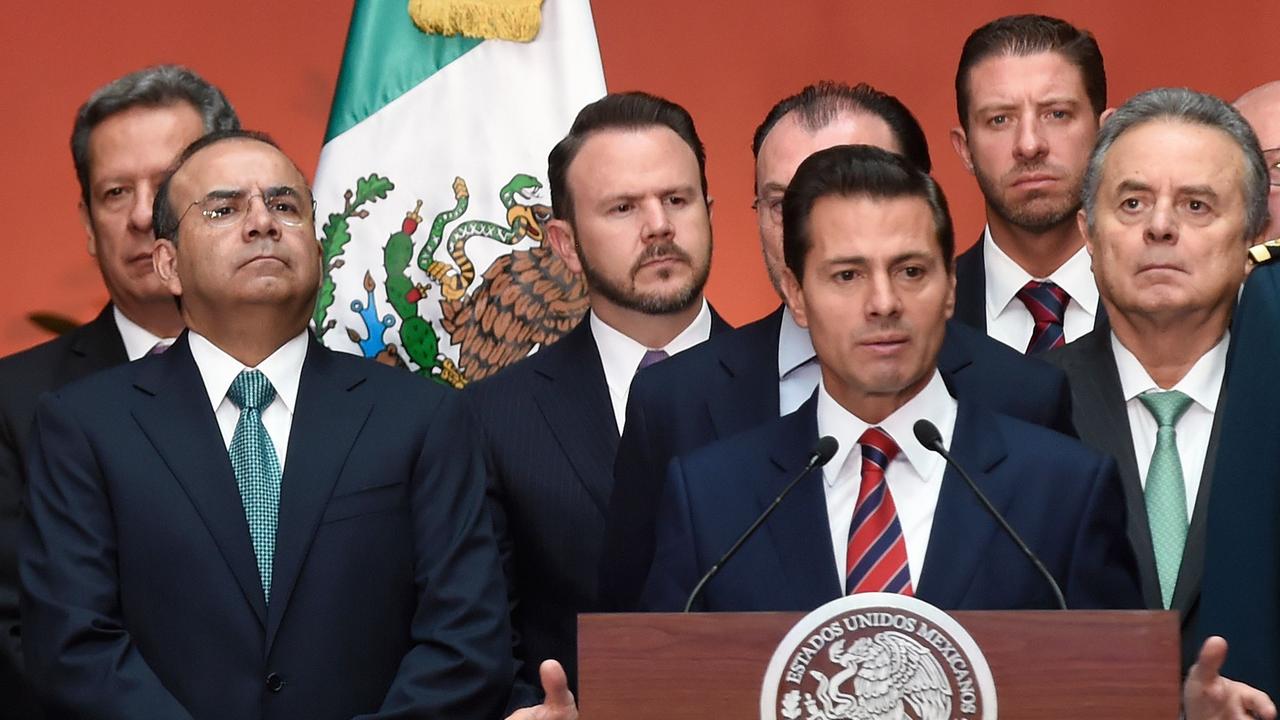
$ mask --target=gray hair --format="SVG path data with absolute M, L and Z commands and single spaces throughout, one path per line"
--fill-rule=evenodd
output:
M 1268 172 L 1257 137 L 1248 123 L 1235 108 L 1217 97 L 1185 88 L 1155 88 L 1136 95 L 1119 108 L 1102 125 L 1089 160 L 1084 180 L 1082 204 L 1090 233 L 1096 228 L 1096 206 L 1103 164 L 1114 143 L 1127 131 L 1153 121 L 1170 120 L 1217 129 L 1229 136 L 1241 149 L 1244 160 L 1244 197 L 1246 210 L 1245 239 L 1259 238 L 1267 225 L 1269 184 Z
M 201 116 L 205 132 L 239 129 L 240 122 L 232 106 L 221 91 L 188 68 L 174 65 L 158 65 L 139 70 L 119 78 L 96 90 L 77 112 L 70 141 L 72 155 L 85 206 L 90 204 L 90 174 L 89 141 L 92 130 L 108 117 L 135 107 L 159 107 L 181 102 L 189 103 Z

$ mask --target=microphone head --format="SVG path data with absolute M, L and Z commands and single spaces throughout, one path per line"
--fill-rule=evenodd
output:
M 812 465 L 815 468 L 824 466 L 835 455 L 839 448 L 839 443 L 834 437 L 827 435 L 819 438 L 815 446 L 812 456 L 814 459 Z
M 916 421 L 913 427 L 913 431 L 916 438 L 923 446 L 931 450 L 936 450 L 942 446 L 942 438 L 940 432 L 935 425 L 926 419 L 921 419 Z

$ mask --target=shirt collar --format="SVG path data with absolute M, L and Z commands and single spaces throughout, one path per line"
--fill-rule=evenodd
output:
M 935 476 L 938 463 L 944 462 L 941 456 L 921 445 L 914 435 L 914 425 L 917 420 L 928 419 L 938 428 L 945 446 L 950 448 L 957 408 L 956 401 L 951 397 L 939 372 L 935 369 L 930 380 L 922 390 L 878 425 L 897 442 L 902 451 L 900 457 L 905 458 L 926 482 Z M 841 471 L 848 462 L 861 462 L 861 452 L 857 441 L 870 425 L 843 407 L 827 392 L 824 381 L 819 384 L 817 404 L 817 422 L 819 436 L 830 435 L 836 438 L 840 446 L 826 467 L 832 470 L 823 474 L 828 485 L 833 485 L 842 477 L 859 477 L 861 473 L 850 473 Z
M 1216 410 L 1225 372 L 1230 333 L 1228 330 L 1216 345 L 1202 355 L 1178 383 L 1171 389 L 1181 391 L 1203 408 L 1212 413 Z M 1159 387 L 1139 361 L 1119 340 L 1112 331 L 1111 344 L 1124 398 L 1126 403 L 1146 392 L 1164 390 Z
M 203 379 L 211 406 L 216 410 L 226 396 L 232 382 L 243 370 L 250 369 L 196 332 L 190 331 L 188 336 L 191 352 Z M 274 388 L 277 395 L 291 415 L 294 410 L 302 366 L 307 352 L 307 333 L 305 330 L 281 346 L 257 366 Z
M 988 225 L 983 234 L 987 309 L 989 317 L 996 317 L 1015 301 L 1017 293 L 1031 280 L 1050 280 L 1065 290 L 1072 300 L 1091 317 L 1095 315 L 1099 296 L 1091 266 L 1091 259 L 1086 248 L 1082 247 L 1057 269 L 1046 278 L 1034 278 L 995 244 Z
M 128 359 L 132 361 L 147 355 L 159 342 L 172 343 L 175 338 L 162 338 L 153 334 L 131 320 L 121 311 L 119 307 L 113 304 L 112 309 L 114 319 L 124 345 Z
M 593 312 L 589 312 L 590 327 L 600 355 L 609 386 L 614 388 L 618 382 L 624 387 L 629 386 L 639 364 L 645 353 L 650 349 L 604 322 Z M 711 314 L 709 306 L 704 298 L 700 311 L 690 324 L 666 345 L 660 349 L 674 355 L 704 341 L 709 337 L 711 328 Z
M 796 322 L 789 308 L 784 304 L 782 312 L 778 344 L 778 375 L 780 380 L 796 369 L 811 361 L 816 355 L 808 330 L 799 326 Z

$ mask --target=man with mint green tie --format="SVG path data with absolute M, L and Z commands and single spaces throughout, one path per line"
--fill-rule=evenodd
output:
M 1044 357 L 1066 370 L 1071 385 L 1074 420 L 1082 441 L 1116 458 L 1125 488 L 1129 535 L 1138 558 L 1144 596 L 1148 608 L 1177 610 L 1182 616 L 1184 668 L 1195 660 L 1199 650 L 1194 631 L 1204 564 L 1205 521 L 1219 431 L 1219 410 L 1231 340 L 1230 323 L 1246 265 L 1246 249 L 1261 236 L 1267 217 L 1268 178 L 1256 137 L 1240 114 L 1218 98 L 1184 89 L 1154 89 L 1132 98 L 1104 123 L 1086 169 L 1083 205 L 1078 217 L 1109 324 Z

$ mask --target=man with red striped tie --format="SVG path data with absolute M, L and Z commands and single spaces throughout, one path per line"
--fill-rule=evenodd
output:
M 1064 436 L 953 398 L 937 368 L 937 356 L 954 303 L 953 232 L 944 197 L 932 178 L 892 153 L 868 146 L 838 146 L 813 154 L 800 166 L 783 199 L 785 273 L 783 287 L 790 310 L 812 337 L 822 376 L 816 393 L 794 413 L 674 460 L 657 523 L 656 555 L 641 602 L 649 610 L 679 610 L 700 578 L 792 480 L 803 473 L 819 436 L 834 436 L 840 447 L 821 470 L 801 479 L 776 510 L 704 588 L 694 607 L 711 611 L 809 610 L 843 594 L 874 591 L 910 594 L 945 609 L 1055 608 L 1052 588 L 987 513 L 965 482 L 912 431 L 920 419 L 934 424 L 951 453 L 1053 575 L 1070 608 L 1128 608 L 1141 606 L 1136 563 L 1125 532 L 1125 507 L 1115 463 Z

